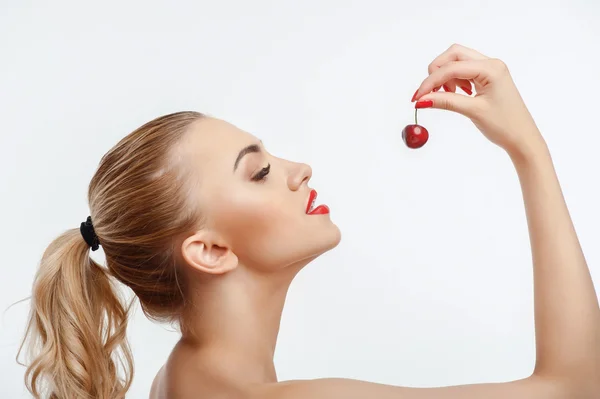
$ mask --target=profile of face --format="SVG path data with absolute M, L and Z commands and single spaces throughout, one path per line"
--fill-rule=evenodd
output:
M 190 196 L 200 209 L 203 219 L 202 228 L 182 241 L 182 255 L 187 264 L 198 270 L 212 274 L 222 274 L 241 267 L 262 272 L 275 272 L 285 269 L 301 267 L 338 244 L 341 238 L 340 230 L 331 220 L 327 208 L 311 204 L 314 193 L 309 184 L 312 173 L 310 166 L 281 159 L 269 153 L 259 139 L 227 122 L 212 118 L 203 118 L 194 123 L 180 144 L 178 151 L 179 158 L 195 181 Z

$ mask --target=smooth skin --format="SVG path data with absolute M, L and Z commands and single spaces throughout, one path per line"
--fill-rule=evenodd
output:
M 506 151 L 512 161 L 520 181 L 528 225 L 533 261 L 536 340 L 536 363 L 531 375 L 519 380 L 503 383 L 480 384 L 435 388 L 409 388 L 339 378 L 277 382 L 272 356 L 274 351 L 285 294 L 293 276 L 309 259 L 297 262 L 278 274 L 277 285 L 274 279 L 257 279 L 273 290 L 268 294 L 249 295 L 252 299 L 243 310 L 256 313 L 238 313 L 244 334 L 217 340 L 218 330 L 214 329 L 212 339 L 198 341 L 182 338 L 154 382 L 151 398 L 321 399 L 453 399 L 498 398 L 591 399 L 600 397 L 600 308 L 589 270 L 568 211 L 547 145 L 514 84 L 507 67 L 502 61 L 487 57 L 474 50 L 458 45 L 453 45 L 430 64 L 428 77 L 423 81 L 413 99 L 419 101 L 432 100 L 434 108 L 449 110 L 467 116 L 488 139 Z M 332 248 L 339 240 L 337 230 L 324 224 L 320 240 L 329 237 Z M 473 87 L 477 93 L 474 97 L 454 93 L 454 87 Z M 235 306 L 214 305 L 230 315 Z M 242 345 L 224 346 L 235 342 L 263 346 L 250 349 Z M 449 92 L 435 91 L 444 84 Z M 222 318 L 222 323 L 227 327 L 228 319 Z

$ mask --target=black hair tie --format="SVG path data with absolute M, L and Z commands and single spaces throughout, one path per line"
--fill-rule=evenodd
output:
M 98 237 L 96 234 L 92 223 L 91 216 L 88 216 L 85 222 L 82 222 L 80 226 L 80 231 L 86 243 L 91 247 L 92 251 L 96 251 L 99 247 L 99 242 Z

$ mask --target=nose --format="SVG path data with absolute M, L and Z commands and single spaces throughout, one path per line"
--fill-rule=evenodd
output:
M 301 163 L 292 163 L 288 177 L 288 186 L 291 190 L 295 191 L 299 189 L 304 182 L 308 183 L 308 182 L 312 176 L 312 169 L 309 164 Z

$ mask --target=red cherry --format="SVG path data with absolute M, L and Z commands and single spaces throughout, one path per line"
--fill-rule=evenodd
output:
M 410 148 L 416 149 L 422 147 L 428 140 L 429 134 L 426 128 L 417 124 L 412 124 L 406 126 L 402 131 L 402 138 L 406 145 Z
M 421 147 L 428 141 L 429 135 L 427 129 L 422 126 L 418 124 L 417 119 L 418 106 L 415 104 L 415 123 L 406 126 L 402 131 L 402 138 L 406 145 L 410 148 L 416 149 Z

